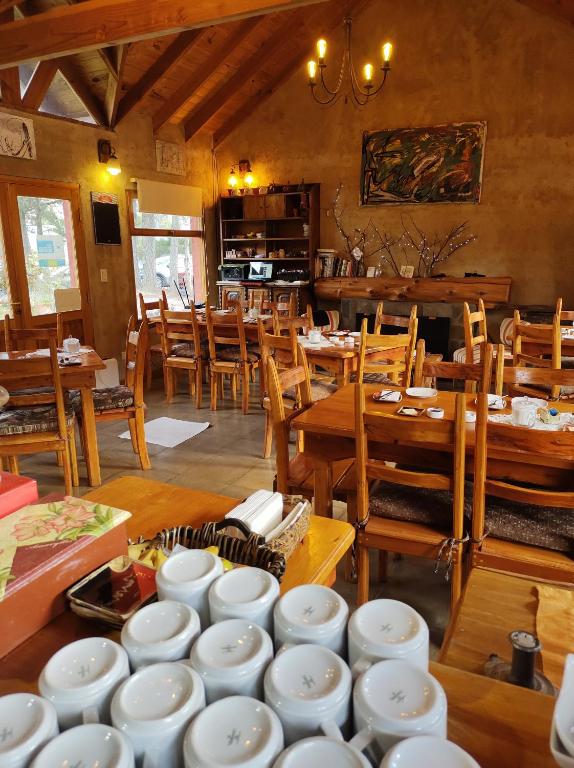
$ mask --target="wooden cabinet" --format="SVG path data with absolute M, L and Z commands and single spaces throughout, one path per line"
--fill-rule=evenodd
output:
M 265 203 L 266 199 L 265 196 L 257 195 L 250 195 L 243 198 L 243 218 L 250 220 L 264 220 L 266 217 L 266 207 Z

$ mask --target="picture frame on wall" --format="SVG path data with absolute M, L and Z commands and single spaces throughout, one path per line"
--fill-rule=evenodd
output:
M 18 115 L 2 112 L 0 112 L 0 155 L 21 159 L 34 160 L 37 158 L 33 120 Z
M 160 172 L 183 176 L 185 175 L 185 150 L 183 146 L 175 143 L 156 140 L 155 144 L 156 148 L 156 170 Z

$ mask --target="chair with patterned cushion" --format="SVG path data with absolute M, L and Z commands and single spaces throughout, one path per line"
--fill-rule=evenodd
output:
M 208 361 L 208 345 L 202 342 L 195 306 L 192 304 L 189 310 L 179 311 L 171 311 L 161 308 L 163 363 L 167 402 L 171 404 L 174 394 L 177 390 L 177 371 L 187 372 L 188 376 L 190 398 L 195 394 L 196 407 L 201 409 L 203 380 Z
M 472 515 L 472 545 L 470 551 L 470 566 L 485 567 L 552 581 L 574 583 L 574 445 L 574 432 L 540 430 L 489 421 L 486 395 L 479 395 L 475 433 L 474 485 Z M 491 458 L 491 454 L 504 455 L 505 450 L 522 452 L 529 459 L 528 470 L 520 479 L 509 478 L 507 468 Z M 574 371 L 545 371 L 553 383 L 574 385 Z M 561 472 L 547 470 L 545 460 L 551 458 L 553 465 L 560 458 Z
M 554 315 L 552 324 L 532 324 L 522 320 L 519 311 L 515 309 L 513 329 L 514 338 L 513 353 L 513 367 L 524 367 L 545 368 L 549 370 L 558 370 L 562 368 L 561 349 L 561 336 L 559 315 Z M 560 387 L 556 385 L 545 384 L 528 386 L 523 384 L 519 384 L 509 387 L 509 393 L 513 395 L 523 395 L 553 399 L 557 399 L 560 395 Z
M 138 454 L 142 470 L 150 469 L 151 465 L 146 444 L 144 423 L 145 419 L 144 382 L 146 363 L 146 353 L 148 346 L 146 321 L 141 322 L 137 331 L 135 317 L 131 316 L 128 323 L 126 341 L 124 384 L 119 386 L 92 390 L 96 422 L 107 422 L 127 420 L 134 453 Z M 80 425 L 82 415 L 80 394 L 77 389 L 69 393 Z
M 443 419 L 413 418 L 398 415 L 393 411 L 374 411 L 366 409 L 364 385 L 356 384 L 355 416 L 357 495 L 357 534 L 356 539 L 359 605 L 369 600 L 369 549 L 374 548 L 384 553 L 392 552 L 439 561 L 444 559 L 451 579 L 451 607 L 455 606 L 461 594 L 464 533 L 465 428 L 465 394 L 455 394 L 455 417 Z M 394 443 L 411 446 L 413 459 L 407 467 L 384 460 L 385 450 Z
M 396 384 L 407 387 L 411 379 L 417 333 L 418 322 L 415 310 L 411 315 L 406 333 L 396 334 L 369 334 L 367 317 L 363 318 L 361 329 L 359 360 L 356 374 L 352 379 L 361 383 Z
M 309 369 L 305 353 L 301 345 L 297 345 L 296 354 L 296 364 L 288 368 L 280 369 L 271 355 L 267 357 L 266 379 L 271 407 L 271 414 L 276 446 L 276 468 L 275 489 L 282 493 L 302 494 L 308 498 L 312 498 L 314 487 L 314 466 L 305 453 L 297 451 L 294 457 L 290 457 L 289 442 L 292 420 L 303 411 L 312 405 Z M 353 520 L 355 516 L 355 478 L 353 472 L 354 461 L 350 459 L 332 462 L 333 498 L 347 502 L 349 515 Z M 286 406 L 285 393 L 295 387 L 297 391 L 296 400 L 291 408 Z
M 209 362 L 211 397 L 210 410 L 217 410 L 218 393 L 223 394 L 225 376 L 230 376 L 232 397 L 235 401 L 237 381 L 241 381 L 242 391 L 242 405 L 243 413 L 247 414 L 249 410 L 249 397 L 251 373 L 259 366 L 260 360 L 259 354 L 251 349 L 246 342 L 244 323 L 242 308 L 236 304 L 235 310 L 227 314 L 221 314 L 211 310 L 209 306 L 206 306 L 206 319 L 209 347 Z
M 152 356 L 160 357 L 163 361 L 163 351 L 161 343 L 149 344 L 149 333 L 159 328 L 149 322 L 158 318 L 161 308 L 169 309 L 166 291 L 162 290 L 160 299 L 152 301 L 146 301 L 142 293 L 138 293 L 138 297 L 140 316 L 141 321 L 146 320 L 148 331 L 147 337 L 148 341 L 148 348 L 146 352 L 145 369 L 146 367 L 146 388 L 150 389 L 152 380 Z
M 463 381 L 465 385 L 465 391 L 472 391 L 476 388 L 481 392 L 490 392 L 493 387 L 493 346 L 490 342 L 485 345 L 482 360 L 475 363 L 462 363 L 432 360 L 425 356 L 425 339 L 419 339 L 416 346 L 416 358 L 413 382 L 415 387 L 425 386 L 425 381 L 430 378 L 436 380 Z M 502 362 L 505 357 L 501 356 Z
M 11 393 L 8 405 L 0 411 L 0 457 L 7 457 L 10 471 L 18 473 L 17 456 L 43 452 L 55 452 L 59 458 L 64 472 L 65 494 L 72 494 L 72 487 L 79 485 L 75 443 L 75 420 L 73 410 L 65 405 L 57 354 L 55 331 L 48 340 L 49 356 L 29 357 L 16 359 L 0 360 L 0 383 Z

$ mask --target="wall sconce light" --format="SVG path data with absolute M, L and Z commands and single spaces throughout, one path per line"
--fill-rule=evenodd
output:
M 255 182 L 255 178 L 248 159 L 243 159 L 232 165 L 228 179 L 228 193 L 230 196 L 238 194 L 250 194 Z M 237 167 L 238 173 L 234 172 Z
M 100 163 L 105 163 L 107 172 L 114 176 L 121 174 L 121 166 L 118 158 L 117 157 L 115 148 L 112 146 L 110 141 L 106 139 L 100 139 L 98 142 L 98 158 Z

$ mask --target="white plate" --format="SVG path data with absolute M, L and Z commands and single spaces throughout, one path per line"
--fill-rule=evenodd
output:
M 439 393 L 436 389 L 428 387 L 411 387 L 406 389 L 405 394 L 410 397 L 422 399 L 433 398 Z
M 361 334 L 361 332 L 350 332 L 348 335 L 354 338 L 360 338 Z

